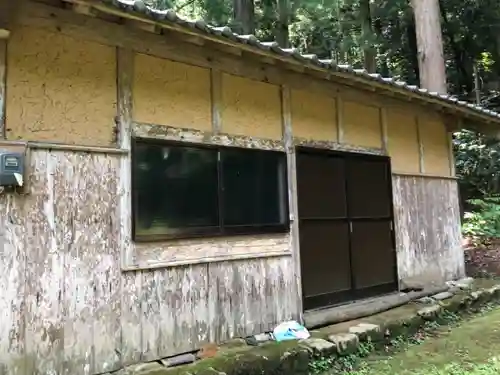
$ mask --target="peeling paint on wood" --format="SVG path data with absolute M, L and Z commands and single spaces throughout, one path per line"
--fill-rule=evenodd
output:
M 31 151 L 29 191 L 27 196 L 4 196 L 22 204 L 15 214 L 25 218 L 15 238 L 10 238 L 9 245 L 23 241 L 22 250 L 28 258 L 26 262 L 26 278 L 18 288 L 26 290 L 23 303 L 26 307 L 23 324 L 12 325 L 11 329 L 22 328 L 25 332 L 22 338 L 25 343 L 25 373 L 91 374 L 115 368 L 119 362 L 114 350 L 118 341 L 119 327 L 116 320 L 119 310 L 115 300 L 119 295 L 120 268 L 118 248 L 113 230 L 114 211 L 116 206 L 116 172 L 119 158 L 102 155 L 43 151 Z
M 2 319 L 0 319 L 0 374 L 24 375 L 28 373 L 25 367 L 25 317 L 26 311 L 25 298 L 25 271 L 27 254 L 24 241 L 25 222 L 23 214 L 23 201 L 12 195 L 0 195 L 0 286 L 1 290 L 0 297 L 0 311 L 2 311 Z
M 294 137 L 294 145 L 299 146 L 317 148 L 336 151 L 354 152 L 377 155 L 386 155 L 385 150 L 380 148 L 371 148 L 329 141 L 320 141 L 300 138 Z
M 283 141 L 287 154 L 287 166 L 288 190 L 290 219 L 291 223 L 290 230 L 290 242 L 289 246 L 293 256 L 293 263 L 295 278 L 295 303 L 298 310 L 298 321 L 303 322 L 302 280 L 301 275 L 299 228 L 298 216 L 297 187 L 296 160 L 295 148 L 293 142 L 293 136 L 291 102 L 291 89 L 287 86 L 281 86 L 281 93 L 282 127 Z
M 289 234 L 278 234 L 274 235 L 258 235 L 188 239 L 180 241 L 171 241 L 152 243 L 135 243 L 131 244 L 132 257 L 126 260 L 124 270 L 134 270 L 158 268 L 169 266 L 177 266 L 227 260 L 248 259 L 252 258 L 291 255 Z
M 120 299 L 121 314 L 120 318 L 121 334 L 121 344 L 118 348 L 122 364 L 126 365 L 136 363 L 143 358 L 141 321 L 141 291 L 143 279 L 141 272 L 123 274 L 121 278 L 121 294 Z M 132 93 L 133 89 L 134 65 L 134 54 L 130 49 L 118 48 L 117 53 L 118 108 L 117 123 L 119 136 L 118 141 L 121 148 L 130 150 L 133 107 Z M 131 161 L 130 152 L 120 159 L 118 173 L 118 186 L 117 193 L 119 201 L 117 216 L 119 223 L 118 241 L 121 267 L 129 261 L 132 256 L 131 225 L 132 221 L 130 192 L 131 182 L 131 176 L 130 165 Z
M 26 274 L 29 278 L 26 281 L 26 355 L 38 357 L 35 363 L 37 371 L 44 373 L 62 373 L 65 352 L 63 322 L 64 284 L 64 250 L 59 248 L 64 246 L 66 242 L 58 242 L 65 236 L 56 225 L 55 217 L 56 213 L 54 198 L 54 176 L 56 165 L 51 154 L 44 153 L 33 155 L 29 179 L 30 195 L 27 200 L 24 214 L 27 222 L 26 249 L 31 249 L 27 266 Z M 81 348 L 85 349 L 85 341 Z
M 210 281 L 209 288 L 210 304 L 217 302 L 211 309 L 212 324 L 211 339 L 216 342 L 222 342 L 234 337 L 240 337 L 259 332 L 271 331 L 280 322 L 291 319 L 298 319 L 299 313 L 295 298 L 295 278 L 293 274 L 292 258 L 271 258 L 250 260 L 242 262 L 230 262 L 212 263 L 208 265 Z M 240 293 L 234 293 L 235 289 L 243 291 Z
M 229 340 L 233 334 L 244 336 L 259 333 L 286 319 L 299 319 L 294 260 L 290 255 L 199 264 L 157 269 L 122 272 L 120 256 L 119 185 L 119 165 L 126 155 L 44 150 L 31 150 L 28 162 L 29 180 L 27 195 L 0 195 L 0 285 L 3 291 L 0 301 L 5 316 L 0 321 L 0 372 L 17 375 L 46 374 L 98 374 L 118 369 L 123 365 L 145 360 L 153 360 L 197 349 L 208 342 Z M 289 247 L 289 236 L 282 235 L 278 246 Z M 272 247 L 272 237 L 259 239 L 264 247 Z
M 216 145 L 224 146 L 239 147 L 283 151 L 284 148 L 282 140 L 275 140 L 252 137 L 223 134 L 214 134 L 211 132 L 204 132 L 190 129 L 186 129 L 167 126 L 154 125 L 150 124 L 134 123 L 132 132 L 135 137 L 152 138 L 163 140 L 180 141 L 192 143 Z
M 211 91 L 211 99 L 212 121 L 212 130 L 214 134 L 220 133 L 222 125 L 221 111 L 222 99 L 222 74 L 220 70 L 213 68 L 212 67 L 211 71 L 211 85 L 210 83 Z
M 5 138 L 5 132 L 6 126 L 5 122 L 6 98 L 6 87 L 7 51 L 7 39 L 0 39 L 0 138 Z
M 458 202 L 458 185 L 456 180 L 409 176 L 401 176 L 393 175 L 393 181 L 396 245 L 398 261 L 398 271 L 400 279 L 417 279 L 423 282 L 438 282 L 458 278 L 464 276 L 464 255 L 461 247 L 460 214 Z

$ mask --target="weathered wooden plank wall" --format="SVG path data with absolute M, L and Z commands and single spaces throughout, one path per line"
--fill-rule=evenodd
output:
M 405 176 L 393 175 L 393 185 L 396 243 L 399 279 L 409 279 L 427 282 L 438 282 L 460 277 L 464 275 L 464 257 L 461 245 L 460 217 L 458 199 L 458 185 L 456 180 L 451 178 L 440 178 Z
M 0 325 L 0 374 L 94 374 L 116 369 L 123 363 L 155 359 L 195 349 L 207 342 L 221 342 L 236 336 L 243 336 L 268 330 L 281 321 L 299 317 L 294 292 L 296 283 L 291 256 L 220 262 L 151 270 L 122 272 L 120 260 L 118 205 L 118 168 L 122 155 L 62 151 L 30 150 L 28 195 L 0 194 L 0 307 L 3 315 Z

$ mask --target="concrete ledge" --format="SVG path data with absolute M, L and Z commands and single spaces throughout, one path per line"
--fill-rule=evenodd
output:
M 417 299 L 446 292 L 451 288 L 447 285 L 425 287 L 422 291 L 405 293 L 398 292 L 383 296 L 369 299 L 340 306 L 322 309 L 307 311 L 304 315 L 304 320 L 305 326 L 309 329 L 360 318 L 372 315 L 398 307 Z
M 358 320 L 353 320 L 336 324 L 311 331 L 312 337 L 306 340 L 290 341 L 279 343 L 269 341 L 262 344 L 259 340 L 253 341 L 253 346 L 245 344 L 244 340 L 237 340 L 237 345 L 230 343 L 221 346 L 213 357 L 200 360 L 194 363 L 172 367 L 167 367 L 171 364 L 185 364 L 184 358 L 176 362 L 175 358 L 130 366 L 114 372 L 118 375 L 216 375 L 220 374 L 231 375 L 273 375 L 277 374 L 296 375 L 308 375 L 315 360 L 321 358 L 328 358 L 331 363 L 335 363 L 336 359 L 345 355 L 358 352 L 361 348 L 361 344 L 369 340 L 376 345 L 382 345 L 392 338 L 415 333 L 419 329 L 428 321 L 440 321 L 446 314 L 472 311 L 492 302 L 500 302 L 500 284 L 490 281 L 478 280 L 463 289 L 459 288 L 447 295 L 439 295 L 433 299 L 440 291 L 429 297 L 430 303 L 408 302 L 395 308 Z

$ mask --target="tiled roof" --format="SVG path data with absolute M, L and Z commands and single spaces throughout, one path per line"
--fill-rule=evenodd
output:
M 484 116 L 496 122 L 500 122 L 500 113 L 499 113 L 468 102 L 459 100 L 451 95 L 441 94 L 424 89 L 393 78 L 383 77 L 379 74 L 372 74 L 363 69 L 355 69 L 349 65 L 338 65 L 332 60 L 319 59 L 315 54 L 302 54 L 295 48 L 282 48 L 275 42 L 263 42 L 253 35 L 240 35 L 235 33 L 228 27 L 212 27 L 202 20 L 187 20 L 181 17 L 173 10 L 157 10 L 148 6 L 141 0 L 100 0 L 105 4 L 119 9 L 125 12 L 148 18 L 156 22 L 178 26 L 220 38 L 226 38 L 234 42 L 253 47 L 253 48 L 275 54 L 288 59 L 292 59 L 307 66 L 313 65 L 319 68 L 330 70 L 334 74 L 340 74 L 345 78 L 349 77 L 368 86 L 382 85 L 390 89 L 402 90 L 410 95 L 417 95 L 421 99 L 439 104 L 446 107 L 453 105 L 458 109 L 465 110 L 466 114 Z

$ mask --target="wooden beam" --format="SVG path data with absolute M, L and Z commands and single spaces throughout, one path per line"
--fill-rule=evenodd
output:
M 449 160 L 450 176 L 455 177 L 456 175 L 456 166 L 454 153 L 453 144 L 453 132 L 449 132 L 447 133 L 448 139 L 448 156 Z
M 130 150 L 133 103 L 133 95 L 132 91 L 134 70 L 134 54 L 131 49 L 121 48 L 117 48 L 117 105 L 117 132 L 118 136 L 117 139 L 119 147 L 125 150 Z
M 387 108 L 381 106 L 379 110 L 380 114 L 380 120 L 382 143 L 382 147 L 387 153 L 388 151 L 388 130 L 387 125 L 388 127 L 387 120 Z
M 5 140 L 6 134 L 6 102 L 7 68 L 7 39 L 0 39 L 0 138 Z
M 425 173 L 425 165 L 424 152 L 425 152 L 422 140 L 422 136 L 420 126 L 420 121 L 419 116 L 416 115 L 413 117 L 414 119 L 417 132 L 417 136 L 419 153 L 419 172 L 423 174 Z
M 298 209 L 297 183 L 296 164 L 296 156 L 292 128 L 291 103 L 291 91 L 288 86 L 282 85 L 281 90 L 282 130 L 283 142 L 287 156 L 287 170 L 289 207 L 291 226 L 291 247 L 292 251 L 296 290 L 294 294 L 296 298 L 297 311 L 300 322 L 303 323 L 303 312 L 302 289 L 300 250 L 299 232 Z
M 212 121 L 212 130 L 214 134 L 220 134 L 222 127 L 222 120 L 221 116 L 222 106 L 222 74 L 220 70 L 213 68 L 211 70 L 211 99 Z
M 127 151 L 127 154 L 122 156 L 120 160 L 119 177 L 119 205 L 118 210 L 119 214 L 120 226 L 119 239 L 122 267 L 126 265 L 130 259 L 132 250 L 131 243 L 132 220 L 131 195 L 131 158 L 130 154 L 131 144 L 131 137 L 133 113 L 133 87 L 134 65 L 134 54 L 132 50 L 124 48 L 117 48 L 117 115 L 116 119 L 117 133 L 117 143 L 120 148 Z
M 337 141 L 338 143 L 342 143 L 344 139 L 344 121 L 343 104 L 343 100 L 341 96 L 337 94 L 336 98 L 337 127 Z

